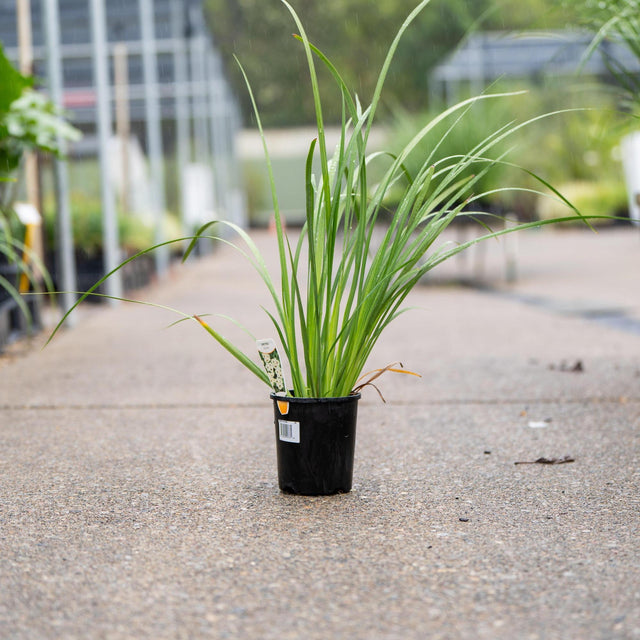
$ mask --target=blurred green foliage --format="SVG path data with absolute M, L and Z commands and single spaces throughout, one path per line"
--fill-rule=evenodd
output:
M 0 42 L 0 78 L 3 82 L 0 82 L 0 114 L 4 114 L 9 111 L 11 104 L 22 95 L 24 89 L 32 85 L 32 79 L 26 77 L 19 73 L 13 66 L 4 53 L 3 47 Z
M 640 62 L 640 0 L 563 0 L 562 6 L 572 11 L 577 25 L 590 31 L 594 34 L 591 46 L 585 57 L 592 55 L 597 47 L 604 42 L 613 42 L 623 46 L 639 64 Z M 640 75 L 620 60 L 610 55 L 605 47 L 604 51 L 605 61 L 616 80 L 623 97 L 623 105 L 637 117 L 640 116 Z
M 100 199 L 75 192 L 72 197 L 72 207 L 74 214 L 72 218 L 74 243 L 76 248 L 88 256 L 95 256 L 100 254 L 102 249 L 103 225 L 102 207 Z M 150 246 L 153 242 L 153 231 L 138 219 L 120 214 L 118 218 L 119 235 L 124 247 L 136 249 Z M 54 203 L 47 203 L 51 205 L 45 207 L 45 232 L 48 246 L 54 246 L 56 217 Z
M 627 202 L 626 190 L 624 184 L 618 180 L 607 179 L 602 181 L 573 181 L 561 185 L 561 193 L 585 216 L 600 215 L 624 215 Z M 537 217 L 542 220 L 555 219 L 569 215 L 569 208 L 557 198 L 542 198 L 537 201 L 536 211 Z M 596 219 L 591 222 L 596 225 L 610 224 L 610 221 Z M 584 223 L 574 223 L 567 224 L 578 226 Z
M 302 47 L 292 36 L 295 28 L 280 0 L 204 0 L 208 21 L 227 66 L 231 81 L 239 97 L 246 122 L 251 122 L 252 114 L 246 88 L 233 58 L 236 54 L 246 70 L 253 87 L 265 126 L 291 126 L 313 123 L 313 108 Z M 547 28 L 563 26 L 568 18 L 552 0 L 433 0 L 405 36 L 398 50 L 385 87 L 384 99 L 399 103 L 409 111 L 423 110 L 427 105 L 429 70 L 460 42 L 465 33 L 474 28 L 493 29 Z M 375 81 L 394 32 L 417 3 L 413 0 L 334 0 L 313 1 L 291 0 L 306 27 L 311 41 L 327 54 L 341 72 L 349 85 L 355 87 L 366 103 L 371 96 Z M 327 73 L 320 76 L 327 121 L 339 122 L 340 117 L 340 93 Z
M 475 103 L 449 132 L 452 118 L 439 125 L 408 159 L 407 167 L 411 174 L 427 154 L 433 153 L 433 162 L 452 156 L 468 154 L 493 131 L 514 122 L 523 122 L 541 113 L 561 112 L 528 125 L 506 143 L 501 143 L 492 149 L 491 158 L 498 159 L 504 154 L 504 163 L 498 162 L 474 186 L 475 195 L 486 194 L 477 202 L 481 207 L 512 212 L 522 219 L 531 219 L 538 212 L 554 210 L 568 216 L 569 208 L 559 202 L 555 208 L 540 204 L 538 195 L 525 191 L 498 191 L 503 184 L 520 183 L 526 188 L 535 188 L 535 180 L 513 165 L 523 166 L 564 192 L 564 187 L 573 194 L 597 194 L 598 202 L 586 207 L 585 213 L 592 213 L 596 205 L 600 214 L 617 214 L 627 206 L 619 154 L 619 132 L 624 123 L 624 115 L 615 109 L 616 101 L 613 93 L 557 81 L 545 87 L 530 86 L 524 95 Z M 411 114 L 398 109 L 389 137 L 395 149 L 400 149 L 405 141 L 438 113 L 427 111 L 420 114 Z M 514 89 L 513 83 L 503 83 L 502 89 Z M 589 185 L 603 184 L 602 190 L 594 190 Z
M 74 190 L 71 195 L 71 199 L 73 234 L 75 249 L 88 257 L 94 257 L 101 254 L 103 243 L 103 227 L 102 204 L 98 196 L 88 194 L 81 191 Z M 120 212 L 118 216 L 118 231 L 121 248 L 126 252 L 133 253 L 147 248 L 154 243 L 154 221 L 152 217 Z M 54 246 L 56 217 L 55 212 L 55 206 L 51 197 L 45 202 L 44 212 L 45 234 L 48 246 Z M 181 237 L 180 224 L 175 215 L 167 213 L 164 220 L 166 237 Z
M 480 101 L 472 105 L 462 113 L 457 113 L 437 124 L 413 151 L 404 164 L 412 178 L 424 163 L 426 158 L 430 157 L 430 163 L 438 167 L 448 159 L 474 154 L 474 150 L 489 136 L 514 120 L 517 109 L 513 103 L 514 97 Z M 395 112 L 389 136 L 393 152 L 398 152 L 414 137 L 416 133 L 440 115 L 440 110 L 429 110 L 419 113 L 411 113 L 399 107 Z M 474 194 L 479 195 L 492 191 L 504 183 L 505 174 L 509 170 L 506 166 L 498 164 L 485 173 L 486 161 L 471 162 L 466 175 L 478 175 L 479 179 L 474 186 Z M 513 141 L 499 143 L 492 149 L 490 157 L 496 159 L 506 152 Z M 480 204 L 490 206 L 499 200 L 496 196 L 488 194 L 480 198 Z M 398 184 L 397 197 L 401 196 L 404 186 Z M 393 209 L 394 203 L 392 198 L 387 205 Z M 433 182 L 438 183 L 437 174 Z
M 25 152 L 30 150 L 61 154 L 60 140 L 77 140 L 82 134 L 64 120 L 63 115 L 50 100 L 32 90 L 33 79 L 18 72 L 7 58 L 0 44 L 0 270 L 6 275 L 0 274 L 0 297 L 11 297 L 30 325 L 32 313 L 20 293 L 30 287 L 36 289 L 40 288 L 40 281 L 44 281 L 46 288 L 51 289 L 51 282 L 47 271 L 30 244 L 24 227 L 18 220 L 13 207 L 15 192 L 16 176 Z M 18 273 L 20 278 L 6 276 L 14 271 Z
M 28 148 L 55 154 L 59 153 L 58 139 L 75 140 L 80 139 L 81 133 L 65 121 L 62 114 L 51 101 L 41 94 L 31 90 L 32 79 L 22 75 L 10 64 L 0 44 L 0 175 L 11 176 L 19 166 L 23 154 Z

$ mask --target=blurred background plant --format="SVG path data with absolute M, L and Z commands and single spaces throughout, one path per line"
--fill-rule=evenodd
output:
M 640 0 L 563 0 L 563 4 L 575 13 L 577 25 L 595 34 L 590 47 L 585 53 L 585 61 L 604 43 L 610 42 L 621 44 L 636 60 L 640 61 Z M 620 60 L 611 55 L 609 50 L 606 46 L 600 50 L 622 93 L 622 105 L 637 117 L 640 117 L 640 78 Z
M 627 211 L 619 147 L 634 99 L 638 102 L 638 78 L 610 60 L 611 73 L 609 79 L 582 78 L 578 72 L 561 80 L 538 76 L 525 81 L 502 78 L 490 91 L 528 90 L 527 95 L 503 101 L 476 103 L 448 135 L 444 124 L 407 161 L 417 163 L 421 153 L 431 152 L 440 143 L 434 159 L 466 153 L 494 127 L 564 107 L 594 107 L 593 111 L 568 113 L 522 131 L 521 140 L 493 149 L 495 157 L 509 150 L 505 160 L 527 166 L 573 197 L 586 214 L 604 206 L 606 214 Z M 511 33 L 530 30 L 553 31 L 587 29 L 593 34 L 593 46 L 608 41 L 621 42 L 640 60 L 638 0 L 433 0 L 399 48 L 385 87 L 385 100 L 380 106 L 379 135 L 397 147 L 442 108 L 430 97 L 429 72 L 476 31 Z M 264 126 L 301 138 L 294 128 L 314 123 L 303 52 L 281 15 L 279 3 L 254 0 L 202 0 L 208 23 L 241 107 L 247 130 L 255 123 L 240 71 L 232 55 L 236 53 L 252 79 Z M 293 3 L 309 30 L 310 39 L 329 53 L 364 102 L 370 97 L 376 74 L 388 45 L 388 36 L 414 6 L 417 0 L 379 0 L 373 9 L 369 0 L 327 0 L 319 4 L 298 0 Z M 31 90 L 34 81 L 23 76 L 0 54 L 0 204 L 12 200 L 19 184 L 15 179 L 25 148 L 56 152 L 56 135 L 76 135 L 43 96 Z M 95 255 L 101 243 L 98 164 L 94 157 L 72 148 L 69 167 L 76 250 Z M 566 214 L 563 204 L 540 200 L 529 192 L 491 193 L 502 183 L 512 181 L 512 167 L 498 163 L 476 183 L 474 193 L 486 193 L 476 204 L 483 208 L 517 215 L 522 220 Z M 290 224 L 304 208 L 304 159 L 310 138 L 286 153 L 271 153 L 282 206 Z M 244 199 L 251 224 L 264 227 L 271 218 L 269 184 L 261 157 L 242 157 Z M 177 212 L 182 206 L 175 155 L 164 153 L 166 208 Z M 327 101 L 324 114 L 328 126 L 340 123 L 340 92 L 332 92 L 330 73 L 319 71 L 319 83 Z M 128 220 L 121 212 L 119 225 L 125 246 L 135 249 L 147 232 L 145 220 Z M 52 215 L 52 183 L 45 160 L 41 180 L 46 185 L 43 209 L 50 234 Z M 12 221 L 13 235 L 19 237 L 21 228 Z M 393 193 L 385 204 L 393 210 Z M 11 208 L 5 203 L 3 221 Z M 167 223 L 176 227 L 174 217 Z
M 7 122 L 11 108 L 12 103 L 20 98 L 24 90 L 31 85 L 31 81 L 16 71 L 4 54 L 1 44 L 0 46 L 0 175 L 3 183 L 0 188 L 4 197 L 8 189 L 9 179 L 19 163 L 21 154 L 15 147 L 15 142 L 10 134 Z M 4 204 L 4 198 L 0 200 L 0 205 Z
M 65 120 L 63 115 L 50 100 L 32 89 L 33 79 L 18 72 L 8 60 L 0 45 L 0 301 L 12 300 L 30 324 L 31 318 L 29 307 L 20 294 L 20 288 L 38 288 L 40 281 L 49 282 L 48 274 L 43 264 L 25 240 L 26 227 L 17 215 L 13 206 L 16 192 L 17 177 L 24 154 L 28 150 L 46 152 L 56 155 L 60 153 L 59 141 L 63 139 L 71 141 L 78 140 L 82 134 Z M 19 281 L 26 278 L 28 284 L 20 286 Z
M 80 132 L 66 121 L 62 112 L 46 97 L 32 89 L 33 79 L 20 74 L 6 57 L 0 44 L 0 175 L 5 179 L 5 186 L 15 184 L 15 178 L 25 151 L 32 150 L 47 152 L 58 155 L 60 151 L 59 140 L 76 141 L 81 137 Z M 1 203 L 5 215 L 12 189 L 7 188 Z
M 99 195 L 86 191 L 78 190 L 71 193 L 71 201 L 74 214 L 72 218 L 72 232 L 74 243 L 74 253 L 79 291 L 87 291 L 103 274 L 103 224 L 102 205 Z M 123 258 L 128 257 L 154 244 L 154 218 L 150 213 L 146 215 L 127 212 L 118 212 L 117 220 L 119 240 Z M 46 263 L 54 266 L 51 275 L 54 287 L 58 288 L 53 250 L 55 246 L 56 226 L 56 213 L 54 199 L 49 197 L 44 200 L 44 241 L 47 248 Z M 127 289 L 134 289 L 149 283 L 154 273 L 153 260 L 151 256 L 147 256 L 126 267 L 123 273 L 124 282 Z M 165 237 L 177 238 L 182 235 L 181 225 L 177 215 L 167 211 L 163 217 Z M 181 253 L 181 247 L 179 243 L 172 247 L 176 254 Z M 100 298 L 93 298 L 90 302 L 100 302 Z
M 477 182 L 473 193 L 482 195 L 473 207 L 504 214 L 514 215 L 521 220 L 544 219 L 566 216 L 569 211 L 565 203 L 524 190 L 498 191 L 501 185 L 514 183 L 515 173 L 520 173 L 517 180 L 525 188 L 533 188 L 535 183 L 510 163 L 524 166 L 551 182 L 586 215 L 601 213 L 607 215 L 625 214 L 627 198 L 620 164 L 619 131 L 626 118 L 616 110 L 615 98 L 611 92 L 594 89 L 592 85 L 563 86 L 559 81 L 551 81 L 543 87 L 503 81 L 496 85 L 501 90 L 526 89 L 526 93 L 493 103 L 478 103 L 466 112 L 458 124 L 449 131 L 449 123 L 443 123 L 416 150 L 406 163 L 410 171 L 419 158 L 437 148 L 434 160 L 468 153 L 490 133 L 520 118 L 532 118 L 537 114 L 568 110 L 524 128 L 514 139 L 497 147 L 492 154 L 495 159 L 504 154 L 504 163 L 499 162 Z M 411 114 L 402 109 L 396 109 L 389 137 L 397 151 L 412 133 L 434 117 L 435 111 Z M 393 209 L 393 201 L 386 203 Z
M 611 74 L 610 90 L 616 99 L 616 107 L 627 116 L 614 130 L 619 139 L 619 154 L 623 163 L 620 173 L 624 177 L 627 199 L 626 208 L 631 219 L 640 224 L 640 104 L 640 75 L 637 70 L 640 59 L 640 0 L 563 0 L 563 6 L 572 8 L 577 25 L 593 34 L 593 38 L 583 57 L 583 67 L 593 56 L 600 55 Z M 592 206 L 606 195 L 602 188 L 598 193 L 594 193 L 588 204 Z M 622 53 L 615 53 L 613 47 Z
M 562 190 L 566 186 L 588 213 L 601 206 L 603 214 L 626 214 L 628 210 L 619 144 L 628 120 L 620 111 L 620 84 L 625 78 L 619 73 L 611 73 L 608 78 L 583 77 L 577 63 L 573 75 L 557 78 L 545 76 L 526 79 L 503 78 L 490 87 L 490 91 L 528 90 L 526 95 L 499 102 L 480 102 L 474 105 L 448 135 L 446 123 L 426 139 L 408 160 L 410 166 L 439 144 L 434 159 L 467 152 L 497 126 L 550 111 L 572 108 L 583 109 L 548 119 L 523 131 L 519 139 L 494 150 L 494 157 L 508 151 L 505 161 L 525 165 Z M 419 19 L 415 30 L 402 42 L 385 88 L 386 102 L 380 106 L 380 125 L 392 147 L 396 149 L 443 107 L 429 99 L 429 71 L 464 40 L 464 36 L 478 29 L 508 33 L 533 30 L 553 31 L 589 29 L 602 40 L 606 31 L 608 37 L 626 38 L 625 43 L 637 53 L 638 0 L 568 0 L 559 3 L 548 0 L 480 0 L 476 2 L 435 2 Z M 255 0 L 207 0 L 206 5 L 211 26 L 237 89 L 248 125 L 253 120 L 232 53 L 241 51 L 241 61 L 251 78 L 261 78 L 254 88 L 264 123 L 268 127 L 303 125 L 313 120 L 303 69 L 304 61 L 289 31 L 279 20 L 277 3 L 259 3 Z M 345 2 L 308 3 L 296 8 L 309 28 L 311 39 L 330 54 L 364 100 L 371 94 L 370 70 L 377 68 L 386 42 L 379 25 L 389 29 L 415 4 L 412 0 L 382 0 L 368 15 L 361 0 Z M 498 163 L 476 183 L 475 193 L 486 193 L 476 205 L 529 219 L 567 214 L 566 205 L 526 192 L 488 193 L 511 179 L 514 168 Z M 305 145 L 300 145 L 301 151 L 294 150 L 288 155 L 273 154 L 274 171 L 283 202 L 298 203 L 301 212 L 305 197 L 300 187 Z M 252 223 L 264 226 L 269 215 L 268 179 L 257 161 L 253 158 L 244 161 L 245 182 Z M 339 121 L 339 95 L 327 93 L 326 121 Z M 629 89 L 637 85 L 637 79 L 631 72 L 624 85 Z M 332 82 L 328 75 L 320 74 L 320 84 Z M 386 205 L 393 210 L 393 193 Z M 523 159 L 520 149 L 527 149 Z
M 260 0 L 204 0 L 209 26 L 225 61 L 231 81 L 236 90 L 246 122 L 253 122 L 252 109 L 233 55 L 238 54 L 249 77 L 262 79 L 255 90 L 263 124 L 267 128 L 310 124 L 314 122 L 313 104 L 309 97 L 304 57 L 292 36 L 292 29 L 281 19 L 279 3 Z M 448 53 L 458 45 L 465 34 L 474 29 L 507 30 L 564 28 L 571 20 L 574 12 L 561 6 L 554 0 L 435 0 L 418 19 L 414 29 L 401 44 L 384 90 L 410 112 L 425 109 L 428 93 L 427 80 L 430 70 Z M 395 30 L 418 2 L 414 0 L 378 0 L 373 7 L 370 0 L 325 0 L 321 2 L 295 2 L 295 9 L 308 27 L 310 40 L 330 54 L 337 67 L 344 70 L 345 79 L 366 102 L 371 93 L 388 44 L 387 35 Z M 326 122 L 339 123 L 341 112 L 340 95 L 330 96 L 333 82 L 329 74 L 321 70 L 319 78 L 321 89 L 327 86 Z
M 448 158 L 467 155 L 491 134 L 514 120 L 513 97 L 506 97 L 502 100 L 492 101 L 481 101 L 472 105 L 463 113 L 440 123 L 418 144 L 404 164 L 411 175 L 415 175 L 424 162 L 424 158 L 430 156 L 432 164 L 438 165 Z M 419 113 L 411 113 L 399 104 L 393 111 L 390 129 L 388 137 L 392 145 L 392 152 L 399 153 L 414 136 L 416 131 L 420 130 L 439 115 L 440 110 L 432 108 Z M 474 187 L 474 193 L 480 196 L 478 201 L 474 203 L 474 208 L 480 207 L 491 209 L 499 206 L 499 198 L 489 192 L 503 184 L 509 170 L 507 166 L 498 164 L 485 174 L 486 162 L 479 162 L 469 164 L 468 175 L 480 173 Z M 399 188 L 390 193 L 385 205 L 393 211 L 403 191 Z M 512 142 L 498 144 L 492 151 L 492 156 L 497 157 L 505 153 Z
M 98 197 L 86 195 L 80 192 L 75 192 L 72 196 L 74 212 L 73 221 L 73 228 L 74 246 L 78 255 L 92 258 L 101 255 L 103 227 L 101 202 Z M 118 217 L 118 229 L 123 249 L 128 252 L 136 252 L 153 244 L 153 229 L 151 221 L 147 222 L 140 216 L 133 216 L 122 213 Z M 54 246 L 55 228 L 55 207 L 53 201 L 47 201 L 45 205 L 44 213 L 45 231 L 45 238 L 47 246 Z

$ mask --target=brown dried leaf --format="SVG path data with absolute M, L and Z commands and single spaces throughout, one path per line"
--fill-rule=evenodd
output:
M 539 464 L 554 465 L 574 462 L 576 460 L 571 456 L 567 455 L 562 458 L 551 458 L 541 457 L 533 461 L 518 461 L 514 463 L 515 465 L 532 464 Z

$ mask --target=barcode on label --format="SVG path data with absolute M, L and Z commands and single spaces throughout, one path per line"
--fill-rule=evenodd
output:
M 300 443 L 300 423 L 298 422 L 279 420 L 279 438 L 281 441 L 295 443 Z

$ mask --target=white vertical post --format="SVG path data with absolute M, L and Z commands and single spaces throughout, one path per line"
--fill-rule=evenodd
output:
M 176 132 L 176 168 L 178 187 L 178 199 L 182 219 L 184 224 L 184 213 L 182 205 L 184 201 L 184 179 L 183 172 L 191 157 L 189 99 L 187 91 L 188 83 L 188 61 L 185 43 L 185 21 L 184 4 L 182 0 L 172 0 L 171 8 L 172 30 L 175 46 L 173 54 L 174 58 L 174 89 Z
M 516 282 L 518 278 L 517 261 L 518 263 L 518 248 L 519 244 L 518 239 L 519 233 L 509 233 L 504 236 L 505 264 L 505 281 L 510 284 Z M 507 215 L 504 219 L 505 229 L 517 225 L 517 217 L 513 215 Z
M 60 276 L 59 283 L 62 291 L 60 295 L 63 311 L 69 310 L 75 301 L 76 279 L 72 224 L 69 199 L 69 189 L 68 168 L 64 156 L 66 152 L 66 141 L 58 136 L 57 144 L 63 157 L 53 159 L 56 199 L 56 253 L 57 269 Z M 60 46 L 59 13 L 58 0 L 43 0 L 42 4 L 45 30 L 47 67 L 50 99 L 56 106 L 61 107 L 63 103 L 62 89 L 63 85 Z M 67 322 L 70 326 L 74 323 L 73 315 Z
M 626 135 L 621 142 L 622 160 L 628 196 L 629 216 L 632 223 L 640 226 L 640 133 L 636 131 Z
M 190 21 L 196 31 L 191 39 L 190 54 L 191 66 L 192 100 L 194 127 L 195 157 L 197 162 L 207 162 L 210 156 L 211 143 L 207 123 L 208 110 L 207 105 L 206 72 L 205 65 L 206 59 L 205 38 L 195 25 L 198 18 L 198 13 L 196 7 L 191 8 Z
M 31 9 L 29 0 L 16 0 L 16 11 L 19 53 L 19 62 L 20 72 L 24 75 L 31 75 L 33 71 L 33 51 L 31 21 Z
M 153 205 L 153 213 L 155 221 L 155 240 L 157 244 L 163 242 L 165 238 L 163 223 L 166 206 L 164 187 L 164 177 L 162 131 L 157 72 L 157 61 L 155 41 L 155 30 L 152 0 L 139 0 L 139 8 L 145 89 L 145 106 L 147 149 L 149 158 L 151 176 Z M 164 275 L 167 271 L 169 259 L 168 246 L 157 249 L 154 253 L 156 268 L 158 275 Z
M 120 185 L 121 189 L 120 200 L 120 212 L 125 215 L 129 213 L 131 197 L 131 187 L 129 154 L 130 134 L 129 82 L 128 75 L 128 49 L 126 43 L 121 42 L 115 45 L 113 54 L 114 62 L 114 74 L 116 131 L 120 148 Z
M 227 85 L 228 125 L 227 130 L 229 149 L 228 148 L 229 157 L 228 161 L 229 173 L 229 187 L 231 191 L 231 209 L 233 213 L 232 219 L 235 223 L 244 228 L 248 226 L 248 219 L 246 201 L 242 187 L 242 172 L 237 151 L 237 137 L 242 125 L 240 111 L 235 99 Z
M 112 125 L 110 105 L 110 93 L 106 39 L 106 21 L 104 0 L 90 0 L 91 26 L 93 49 L 93 59 L 94 81 L 96 93 L 96 114 L 99 148 L 100 173 L 103 216 L 103 261 L 105 273 L 111 272 L 119 263 L 120 257 L 115 199 L 110 177 L 108 151 L 109 137 L 112 132 Z M 122 279 L 119 271 L 105 281 L 105 294 L 117 297 L 122 296 Z
M 227 186 L 224 179 L 224 172 L 225 152 L 224 148 L 225 140 L 225 134 L 223 126 L 224 95 L 220 70 L 213 55 L 210 50 L 206 55 L 207 98 L 207 107 L 212 156 L 212 162 L 214 174 L 214 188 L 215 204 L 218 214 L 222 219 L 229 220 L 228 209 L 225 196 Z

